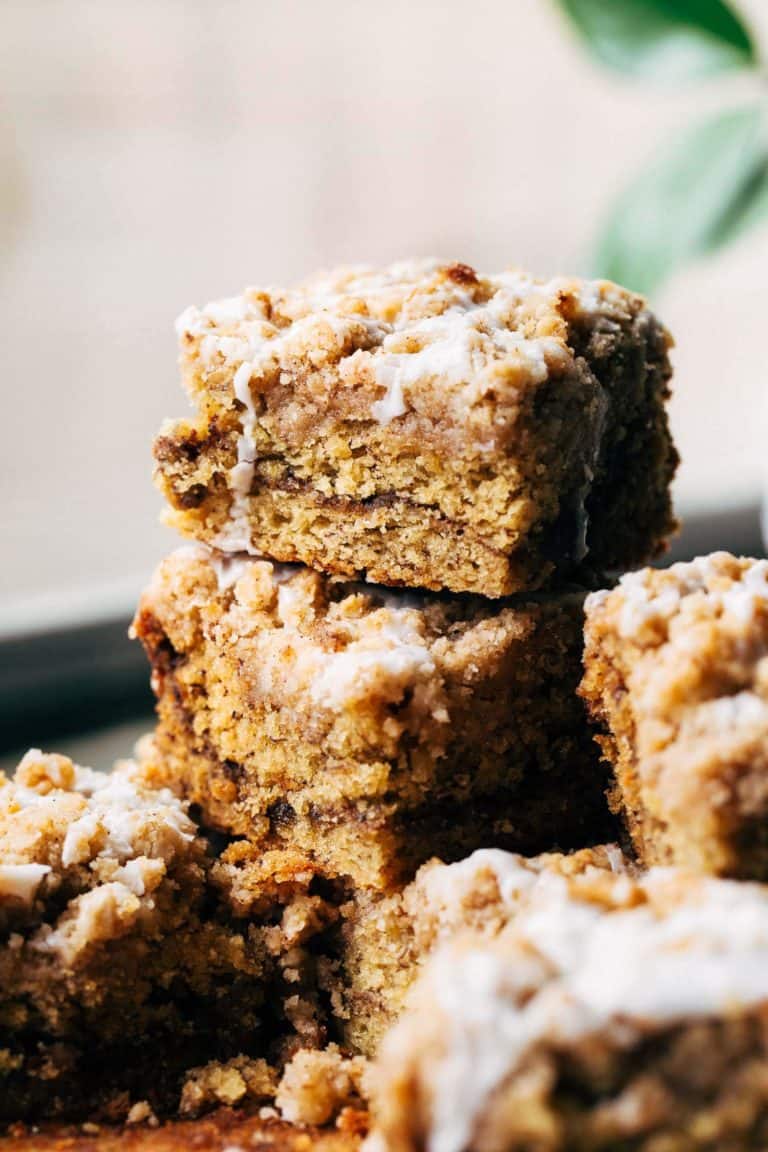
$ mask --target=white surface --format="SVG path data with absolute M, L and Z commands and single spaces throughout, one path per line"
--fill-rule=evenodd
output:
M 663 137 L 720 102 L 721 92 L 740 98 L 740 80 L 675 91 L 631 85 L 595 70 L 566 34 L 552 5 L 536 0 L 431 0 L 374 5 L 345 0 L 245 4 L 226 0 L 158 0 L 150 5 L 123 0 L 6 0 L 0 7 L 0 252 L 0 317 L 3 333 L 3 446 L 0 463 L 4 542 L 0 597 L 15 598 L 124 584 L 137 589 L 173 539 L 156 524 L 160 501 L 150 485 L 150 442 L 162 418 L 187 411 L 177 383 L 173 318 L 188 304 L 239 291 L 246 282 L 291 280 L 325 264 L 440 253 L 492 270 L 512 261 L 543 275 L 585 271 L 588 239 L 613 193 Z M 657 304 L 678 338 L 674 419 L 685 461 L 678 489 L 682 505 L 731 503 L 755 492 L 765 448 L 764 270 L 768 253 L 768 232 L 751 235 L 724 257 L 678 277 Z M 741 6 L 768 27 L 765 7 L 751 0 Z

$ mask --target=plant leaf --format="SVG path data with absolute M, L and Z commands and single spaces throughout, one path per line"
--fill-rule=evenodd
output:
M 628 75 L 674 80 L 697 78 L 728 70 L 756 66 L 757 50 L 749 29 L 725 0 L 559 0 L 560 4 L 595 57 L 603 64 Z
M 768 221 L 768 150 L 765 155 L 759 157 L 752 171 L 748 176 L 739 192 L 715 226 L 708 240 L 706 251 L 712 252 L 735 241 L 752 228 Z
M 647 294 L 654 290 L 681 264 L 725 245 L 768 212 L 768 154 L 761 112 L 757 106 L 728 111 L 695 126 L 663 151 L 618 199 L 599 240 L 596 255 L 597 273 Z

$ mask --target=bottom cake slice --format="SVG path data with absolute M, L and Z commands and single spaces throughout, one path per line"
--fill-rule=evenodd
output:
M 479 847 L 493 845 L 520 851 L 582 846 L 607 838 L 609 815 L 604 796 L 606 781 L 576 690 L 581 674 L 583 595 L 578 592 L 513 601 L 389 592 L 370 585 L 341 583 L 308 570 L 249 559 L 223 560 L 201 548 L 184 548 L 165 560 L 142 599 L 134 625 L 152 664 L 159 720 L 154 739 L 142 754 L 146 769 L 158 783 L 171 785 L 202 808 L 206 824 L 252 839 L 262 849 L 283 845 L 308 853 L 327 877 L 347 877 L 356 886 L 395 891 L 431 855 L 454 860 Z
M 78 767 L 65 757 L 29 752 L 11 780 L 0 774 L 0 1123 L 25 1119 L 102 1116 L 120 1121 L 135 1101 L 146 1098 L 153 1110 L 176 1109 L 184 1072 L 192 1065 L 245 1052 L 263 1058 L 286 1056 L 298 1045 L 318 1045 L 326 1040 L 307 944 L 336 913 L 313 889 L 314 873 L 308 862 L 297 854 L 271 853 L 244 868 L 238 842 L 214 848 L 188 816 L 186 806 L 167 790 L 150 788 L 130 762 L 120 765 L 109 775 Z
M 257 1131 L 293 1152 L 307 1152 L 314 1145 L 353 1150 L 367 1127 L 365 1100 L 374 1101 L 370 1152 L 730 1152 L 768 1148 L 768 887 L 659 868 L 640 875 L 614 846 L 529 858 L 487 849 L 453 865 L 432 861 L 398 894 L 384 895 L 334 884 L 299 853 L 263 851 L 252 841 L 205 837 L 174 793 L 150 786 L 138 767 L 126 762 L 107 775 L 76 767 L 67 758 L 30 752 L 11 781 L 0 776 L 0 1125 L 58 1119 L 85 1122 L 92 1148 L 115 1149 L 117 1123 L 127 1146 L 162 1149 L 182 1140 L 213 1149 L 251 1146 Z M 223 1146 L 218 1122 L 165 1125 L 173 1115 L 194 1116 L 224 1103 L 249 1108 L 223 1127 L 233 1138 Z M 377 1055 L 372 1068 L 355 1051 Z M 308 1128 L 280 1126 L 279 1117 Z
M 411 995 L 407 1011 L 387 1037 L 371 1078 L 374 1108 L 373 1147 L 381 1152 L 619 1152 L 734 1152 L 768 1147 L 768 889 L 753 884 L 703 878 L 673 870 L 655 869 L 642 879 L 593 872 L 588 878 L 547 874 L 524 902 L 509 927 L 491 941 L 471 932 L 436 952 Z

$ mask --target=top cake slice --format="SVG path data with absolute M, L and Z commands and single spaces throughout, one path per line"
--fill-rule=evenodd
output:
M 555 579 L 637 565 L 658 551 L 674 525 L 668 488 L 678 460 L 667 424 L 670 337 L 639 298 L 607 282 L 537 281 L 517 272 L 482 277 L 465 265 L 431 262 L 394 265 L 381 271 L 344 269 L 290 290 L 247 290 L 242 296 L 187 310 L 178 321 L 183 379 L 197 412 L 194 418 L 166 424 L 155 444 L 158 480 L 172 507 L 169 520 L 185 534 L 227 552 L 246 552 L 384 584 L 475 592 L 495 597 L 545 586 Z

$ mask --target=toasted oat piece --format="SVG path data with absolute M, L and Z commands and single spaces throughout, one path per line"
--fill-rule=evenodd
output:
M 122 763 L 109 775 L 76 766 L 66 757 L 31 751 L 23 758 L 12 780 L 0 775 L 0 1123 L 56 1117 L 125 1119 L 132 1101 L 146 1098 L 157 1113 L 178 1106 L 178 1078 L 185 1068 L 218 1055 L 267 1047 L 282 1032 L 298 1043 L 321 1043 L 324 1035 L 320 1007 L 314 999 L 313 962 L 305 946 L 334 914 L 312 890 L 314 871 L 304 858 L 286 853 L 267 854 L 260 871 L 243 869 L 238 843 L 214 853 L 179 799 L 168 790 L 151 788 L 131 763 Z
M 524 850 L 587 844 L 606 837 L 605 782 L 575 689 L 581 672 L 582 593 L 569 593 L 512 604 L 481 599 L 412 596 L 333 581 L 315 572 L 246 559 L 224 561 L 200 547 L 179 550 L 162 563 L 139 608 L 134 627 L 152 662 L 159 721 L 153 741 L 141 754 L 149 779 L 175 786 L 202 809 L 207 823 L 265 846 L 287 846 L 308 854 L 327 877 L 350 877 L 357 885 L 386 890 L 408 878 L 432 855 L 455 859 L 486 843 Z
M 639 298 L 609 283 L 562 279 L 539 282 L 516 271 L 481 277 L 465 265 L 423 261 L 381 269 L 342 269 L 293 289 L 247 290 L 242 296 L 187 310 L 178 321 L 183 381 L 197 411 L 195 418 L 166 424 L 156 442 L 157 479 L 173 510 L 168 520 L 186 535 L 228 552 L 245 551 L 376 583 L 474 592 L 493 597 L 539 588 L 567 574 L 626 569 L 655 555 L 674 526 L 668 488 L 678 460 L 667 424 L 670 337 Z
M 407 1010 L 386 1040 L 371 1074 L 374 1130 L 371 1147 L 389 1152 L 592 1152 L 625 1149 L 635 1152 L 718 1152 L 765 1148 L 768 1143 L 768 890 L 759 885 L 693 876 L 673 869 L 655 869 L 643 878 L 601 876 L 549 877 L 521 907 L 508 928 L 492 941 L 472 933 L 437 951 L 411 994 Z
M 540 885 L 549 883 L 553 875 L 582 876 L 585 888 L 591 876 L 599 877 L 605 871 L 623 875 L 630 867 L 615 844 L 563 854 L 549 852 L 532 858 L 494 849 L 479 849 L 464 860 L 448 865 L 434 859 L 423 866 L 404 891 L 382 898 L 359 892 L 342 908 L 340 963 L 330 970 L 327 983 L 346 1044 L 373 1057 L 389 1027 L 398 1019 L 407 1001 L 408 994 L 424 964 L 439 945 L 470 930 L 490 940 L 506 928 Z
M 596 593 L 587 600 L 585 675 L 581 690 L 600 729 L 599 742 L 616 775 L 611 804 L 623 815 L 639 857 L 647 864 L 674 862 L 704 872 L 759 879 L 768 878 L 768 560 L 738 559 L 721 552 L 660 571 L 646 570 L 626 575 L 614 591 Z

